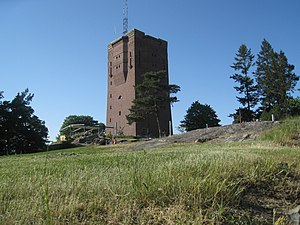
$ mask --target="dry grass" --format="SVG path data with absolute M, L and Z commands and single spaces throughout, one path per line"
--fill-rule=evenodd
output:
M 0 157 L 0 224 L 228 224 L 238 222 L 242 224 L 269 223 L 272 218 L 272 207 L 288 207 L 298 203 L 300 194 L 299 187 L 299 160 L 300 148 L 277 147 L 263 143 L 249 144 L 211 145 L 175 145 L 159 149 L 139 151 L 126 151 L 122 148 L 94 147 L 64 150 L 65 155 L 57 154 L 63 151 L 54 151 L 47 153 L 5 157 Z M 271 204 L 272 196 L 279 197 L 278 202 L 285 205 Z M 256 199 L 265 195 L 268 206 Z M 253 203 L 263 208 L 257 211 L 253 210 Z

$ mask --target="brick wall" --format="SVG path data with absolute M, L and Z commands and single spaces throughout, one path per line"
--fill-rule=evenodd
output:
M 106 126 L 115 128 L 108 128 L 106 132 L 117 133 L 122 132 L 126 135 L 141 136 L 148 135 L 158 137 L 158 132 L 156 123 L 154 118 L 149 118 L 145 121 L 136 123 L 129 125 L 127 123 L 126 117 L 129 113 L 129 109 L 135 96 L 135 91 L 134 86 L 142 81 L 143 74 L 147 72 L 165 70 L 168 74 L 168 66 L 167 43 L 166 41 L 149 36 L 142 32 L 135 29 L 131 31 L 124 36 L 116 40 L 108 45 L 108 82 L 107 105 L 107 111 Z M 171 114 L 170 105 L 167 105 L 162 111 L 160 116 L 161 122 L 161 130 L 167 135 L 170 133 L 169 128 L 169 122 L 171 119 Z

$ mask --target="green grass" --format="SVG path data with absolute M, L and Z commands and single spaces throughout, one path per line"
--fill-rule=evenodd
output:
M 295 204 L 299 190 L 295 194 L 292 190 L 299 185 L 300 149 L 291 147 L 280 147 L 263 143 L 247 144 L 202 145 L 180 144 L 164 148 L 138 151 L 127 151 L 125 144 L 118 147 L 91 147 L 54 151 L 36 154 L 0 157 L 0 224 L 229 224 L 237 221 L 241 224 L 254 224 L 258 222 L 270 222 L 269 218 L 256 218 L 252 213 L 247 213 L 248 207 L 245 203 L 252 203 L 250 193 L 272 197 L 277 195 L 290 204 Z M 60 155 L 61 152 L 79 154 L 77 155 Z
M 280 127 L 276 127 L 272 129 L 267 131 L 262 135 L 261 139 L 267 141 L 268 141 L 279 144 L 280 145 L 286 145 L 291 146 L 300 145 L 300 117 L 293 117 L 287 119 L 283 121 Z

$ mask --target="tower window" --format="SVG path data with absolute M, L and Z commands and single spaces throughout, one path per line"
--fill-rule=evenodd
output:
M 119 100 L 123 98 L 122 97 L 121 94 L 118 98 Z
M 110 109 L 112 109 L 112 106 L 110 106 Z
M 121 116 L 121 111 L 119 111 L 119 116 Z
M 112 76 L 112 62 L 110 62 L 109 70 L 109 74 L 111 78 Z
M 110 117 L 109 121 L 111 124 L 112 121 Z
M 110 98 L 112 98 L 112 94 L 110 94 Z

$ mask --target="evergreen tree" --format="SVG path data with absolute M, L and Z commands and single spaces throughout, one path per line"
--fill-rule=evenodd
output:
M 133 104 L 129 110 L 130 114 L 126 116 L 129 124 L 131 124 L 134 122 L 142 121 L 149 117 L 154 116 L 157 124 L 158 132 L 160 137 L 162 136 L 162 132 L 160 126 L 160 120 L 159 116 L 162 108 L 166 107 L 169 104 L 173 103 L 178 102 L 177 97 L 169 95 L 177 93 L 181 88 L 177 85 L 172 84 L 170 85 L 168 84 L 167 75 L 165 71 L 160 71 L 156 72 L 149 72 L 145 73 L 143 77 L 143 81 L 135 87 L 136 94 L 136 98 L 132 102 Z
M 289 99 L 288 114 L 290 116 L 300 116 L 300 98 L 298 97 L 296 98 L 291 98 Z
M 5 116 L 5 112 L 6 112 L 4 104 L 1 100 L 3 97 L 3 91 L 0 91 L 0 155 L 1 155 L 3 150 L 4 150 L 6 144 L 5 139 L 5 130 L 4 126 Z
M 220 121 L 217 116 L 216 113 L 211 106 L 206 104 L 204 105 L 199 103 L 199 101 L 197 101 L 192 103 L 192 104 L 188 109 L 186 114 L 184 118 L 185 119 L 181 121 L 180 128 L 184 129 L 185 131 L 189 131 L 197 129 L 204 128 L 208 125 L 210 127 L 220 126 L 219 123 Z
M 299 78 L 293 71 L 294 70 L 294 66 L 288 63 L 287 57 L 281 50 L 279 53 L 275 52 L 271 45 L 268 41 L 264 39 L 261 46 L 261 51 L 259 52 L 256 64 L 257 64 L 257 68 L 255 73 L 256 79 L 258 86 L 258 91 L 260 95 L 260 99 L 263 113 L 269 114 L 273 111 L 277 118 L 280 118 L 288 114 L 288 101 L 291 95 L 291 92 L 293 92 Z
M 257 88 L 258 87 L 254 84 L 254 80 L 249 75 L 251 67 L 255 66 L 254 65 L 254 56 L 251 52 L 251 49 L 248 49 L 246 45 L 242 44 L 238 50 L 238 53 L 236 54 L 235 61 L 231 67 L 235 70 L 235 74 L 229 77 L 239 84 L 233 88 L 238 92 L 239 96 L 237 96 L 238 101 L 241 103 L 244 108 L 240 109 L 236 109 L 236 113 L 229 115 L 235 118 L 235 122 L 238 118 L 240 120 L 247 121 L 251 121 L 254 117 L 254 113 L 253 109 L 256 105 L 258 101 Z M 238 117 L 242 116 L 242 119 Z
M 12 101 L 8 101 L 0 102 L 1 109 L 0 110 L 0 130 L 1 134 L 0 141 L 0 148 L 1 154 L 20 153 L 26 153 L 35 151 L 40 150 L 44 148 L 47 140 L 48 130 L 45 125 L 44 121 L 41 121 L 38 117 L 34 115 L 34 111 L 30 104 L 34 94 L 30 94 L 28 88 L 23 92 L 18 94 Z

